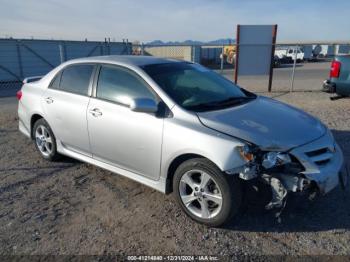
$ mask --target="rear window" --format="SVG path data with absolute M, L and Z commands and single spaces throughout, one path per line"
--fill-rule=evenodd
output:
M 66 91 L 78 94 L 84 95 L 88 95 L 88 90 L 91 77 L 94 66 L 92 65 L 73 65 L 63 70 L 60 82 L 60 89 Z

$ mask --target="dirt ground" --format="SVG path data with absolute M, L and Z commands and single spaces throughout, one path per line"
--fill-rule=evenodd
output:
M 350 254 L 350 189 L 344 192 L 339 188 L 311 203 L 302 198 L 294 198 L 289 201 L 286 209 L 282 216 L 282 222 L 278 223 L 272 213 L 263 210 L 263 205 L 257 196 L 251 197 L 247 202 L 240 215 L 223 228 L 208 228 L 190 220 L 173 201 L 172 195 L 164 195 L 147 187 L 102 169 L 66 158 L 58 162 L 50 163 L 40 157 L 31 141 L 19 133 L 17 126 L 16 98 L 0 98 L 0 254 L 116 254 L 133 255 L 137 254 L 160 255 L 178 254 L 245 255 L 267 255 L 271 254 L 306 255 L 319 255 Z M 331 128 L 336 139 L 344 151 L 345 159 L 350 165 L 350 98 L 330 102 L 328 94 L 317 92 L 297 92 L 292 94 L 272 93 L 275 98 L 303 109 L 318 117 Z

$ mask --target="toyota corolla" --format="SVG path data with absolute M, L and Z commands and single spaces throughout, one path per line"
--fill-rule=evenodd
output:
M 211 226 L 218 226 L 226 222 L 237 213 L 242 202 L 242 181 L 255 179 L 270 185 L 272 198 L 265 208 L 283 208 L 288 193 L 312 191 L 324 194 L 332 190 L 340 183 L 345 184 L 347 176 L 343 164 L 343 156 L 329 129 L 316 118 L 298 109 L 272 99 L 254 94 L 236 85 L 220 75 L 197 64 L 183 61 L 140 56 L 107 56 L 76 59 L 62 64 L 37 81 L 28 81 L 17 94 L 19 101 L 18 113 L 20 131 L 33 140 L 38 151 L 43 158 L 52 161 L 64 155 L 98 166 L 137 181 L 165 193 L 174 193 L 175 198 L 186 214 L 196 221 Z

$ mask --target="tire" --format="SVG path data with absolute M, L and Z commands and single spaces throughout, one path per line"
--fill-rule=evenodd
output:
M 222 172 L 215 164 L 208 160 L 203 158 L 197 158 L 184 161 L 175 172 L 173 180 L 173 191 L 177 202 L 188 216 L 197 222 L 213 227 L 217 227 L 226 223 L 234 216 L 238 213 L 242 200 L 242 196 L 241 185 L 238 177 L 228 176 Z
M 42 157 L 47 160 L 52 161 L 56 160 L 59 158 L 59 154 L 57 152 L 57 147 L 56 140 L 51 128 L 50 127 L 46 121 L 42 118 L 38 120 L 37 120 L 34 125 L 32 131 L 34 143 L 36 148 Z

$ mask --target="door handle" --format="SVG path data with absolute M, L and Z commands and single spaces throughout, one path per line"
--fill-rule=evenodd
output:
M 93 108 L 95 109 L 91 109 L 90 108 L 89 113 L 96 117 L 101 116 L 102 116 L 102 112 L 97 108 Z
M 48 97 L 46 98 L 45 99 L 46 103 L 49 104 L 53 103 L 54 101 L 52 97 Z

